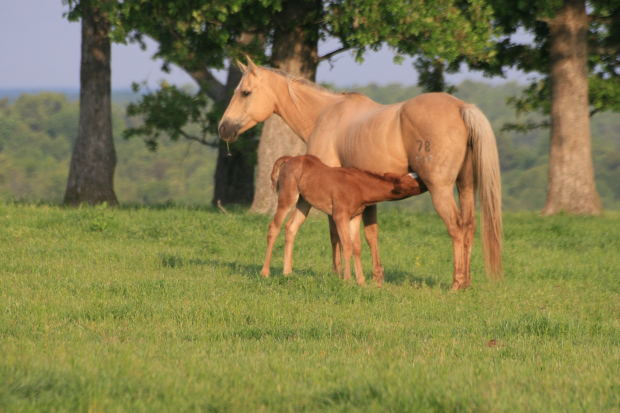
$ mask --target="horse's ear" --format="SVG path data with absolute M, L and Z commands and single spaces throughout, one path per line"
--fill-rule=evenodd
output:
M 243 64 L 240 60 L 237 59 L 235 60 L 236 64 L 243 74 L 247 72 L 247 66 Z
M 249 55 L 245 54 L 246 59 L 247 63 L 247 68 L 248 68 L 250 73 L 255 73 L 255 69 L 257 68 L 256 64 L 253 62 Z

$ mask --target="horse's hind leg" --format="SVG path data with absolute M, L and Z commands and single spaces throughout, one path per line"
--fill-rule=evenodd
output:
M 463 241 L 464 245 L 463 252 L 463 262 L 466 278 L 463 288 L 468 287 L 471 283 L 471 255 L 475 230 L 475 196 L 473 168 L 470 152 L 468 151 L 463 167 L 457 179 L 457 186 L 459 194 L 459 200 L 461 217 L 460 222 L 463 232 Z
M 382 285 L 384 277 L 384 271 L 381 263 L 379 251 L 378 240 L 377 208 L 376 205 L 371 205 L 366 208 L 363 213 L 364 231 L 365 237 L 371 253 L 373 269 L 373 278 L 379 287 Z
M 461 223 L 461 215 L 454 198 L 452 185 L 430 187 L 430 191 L 434 208 L 443 220 L 452 239 L 454 264 L 452 289 L 456 290 L 468 287 L 464 258 L 464 238 L 463 229 Z
M 286 216 L 297 200 L 299 194 L 295 187 L 291 186 L 295 183 L 291 181 L 289 185 L 283 185 L 278 195 L 278 200 L 277 209 L 273 219 L 269 225 L 267 239 L 267 248 L 264 263 L 260 274 L 264 277 L 268 277 L 270 274 L 270 263 L 272 256 L 273 247 L 280 231 L 281 226 Z
M 293 252 L 293 247 L 296 234 L 299 228 L 305 220 L 309 212 L 311 205 L 302 197 L 300 197 L 295 210 L 286 225 L 284 259 L 284 269 L 283 271 L 284 275 L 288 275 L 292 272 Z

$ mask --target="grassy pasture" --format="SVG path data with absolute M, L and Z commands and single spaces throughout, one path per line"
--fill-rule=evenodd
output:
M 447 412 L 582 411 L 587 412 L 620 411 L 620 214 L 611 212 L 600 218 L 559 216 L 544 219 L 530 213 L 505 215 L 505 281 L 496 285 L 483 277 L 480 244 L 476 244 L 473 260 L 474 287 L 466 292 L 451 293 L 451 247 L 443 225 L 434 214 L 413 214 L 393 209 L 380 213 L 382 252 L 387 280 L 383 289 L 346 284 L 330 274 L 327 224 L 323 218 L 310 218 L 298 234 L 294 277 L 281 276 L 282 238 L 276 246 L 272 279 L 259 278 L 268 218 L 240 212 L 226 215 L 207 209 L 161 208 L 139 209 L 66 208 L 0 204 L 0 411 L 200 411 L 215 412 L 306 411 Z M 369 259 L 365 250 L 365 270 L 369 276 Z

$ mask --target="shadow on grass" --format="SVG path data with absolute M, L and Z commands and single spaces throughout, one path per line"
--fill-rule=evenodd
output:
M 395 270 L 385 269 L 385 278 L 384 280 L 386 283 L 398 285 L 408 284 L 416 286 L 424 286 L 432 288 L 437 288 L 446 289 L 450 286 L 442 282 L 437 281 L 435 278 L 429 277 L 423 277 L 415 276 L 410 272 Z
M 225 261 L 214 259 L 186 258 L 179 255 L 171 254 L 159 254 L 160 266 L 168 268 L 175 268 L 203 266 L 219 267 L 224 269 L 229 272 L 252 278 L 260 277 L 260 272 L 262 268 L 262 264 L 247 264 L 236 262 Z M 300 276 L 305 277 L 319 277 L 324 274 L 307 268 L 301 268 L 295 270 L 291 276 L 292 277 Z M 272 268 L 271 276 L 282 276 L 282 268 Z
M 207 266 L 223 268 L 228 272 L 233 273 L 254 279 L 261 278 L 260 273 L 262 266 L 261 264 L 246 264 L 237 262 L 225 261 L 214 259 L 187 258 L 174 254 L 159 254 L 160 266 L 167 268 L 175 268 Z M 415 276 L 409 272 L 387 269 L 385 275 L 384 282 L 387 284 L 402 285 L 407 284 L 416 287 L 425 287 L 434 288 L 447 289 L 451 286 L 446 283 L 438 281 L 431 277 L 423 277 Z M 309 277 L 317 279 L 325 277 L 332 277 L 337 278 L 338 276 L 331 271 L 326 273 L 309 268 L 296 268 L 290 276 L 283 276 L 283 272 L 282 268 L 276 267 L 272 267 L 270 277 L 284 278 L 287 279 L 298 277 Z M 367 282 L 372 282 L 372 275 L 365 272 Z

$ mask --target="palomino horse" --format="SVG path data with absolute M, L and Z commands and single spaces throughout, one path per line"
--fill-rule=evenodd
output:
M 257 66 L 249 59 L 248 66 L 239 63 L 243 75 L 219 124 L 219 134 L 224 141 L 232 142 L 242 133 L 276 112 L 307 145 L 307 153 L 315 155 L 329 166 L 354 167 L 382 174 L 388 172 L 403 176 L 410 169 L 415 170 L 428 188 L 435 209 L 445 223 L 453 244 L 453 289 L 462 289 L 471 285 L 470 260 L 475 228 L 475 190 L 479 192 L 482 217 L 482 239 L 487 273 L 493 277 L 501 277 L 502 222 L 500 169 L 495 136 L 487 119 L 477 107 L 444 93 L 427 93 L 397 104 L 382 105 L 359 93 L 334 93 L 305 80 L 294 78 L 277 70 Z M 364 223 L 376 232 L 376 207 L 368 207 L 364 214 Z M 302 214 L 296 211 L 289 224 L 295 226 Z M 454 199 L 454 184 L 459 192 L 459 206 Z
M 426 192 L 426 187 L 410 174 L 401 177 L 387 173 L 383 176 L 354 168 L 328 167 L 312 154 L 299 156 L 283 156 L 274 163 L 271 176 L 272 186 L 278 193 L 277 209 L 268 231 L 266 256 L 261 274 L 267 278 L 270 273 L 270 263 L 274 244 L 286 215 L 297 202 L 297 208 L 305 219 L 311 206 L 324 212 L 333 218 L 336 228 L 338 238 L 342 246 L 344 259 L 344 279 L 350 279 L 350 257 L 354 257 L 357 284 L 363 285 L 365 281 L 362 268 L 359 231 L 361 215 L 366 206 L 379 202 L 400 199 Z M 299 227 L 292 228 L 288 226 L 286 230 L 284 261 L 284 275 L 292 273 L 292 255 L 295 236 Z M 383 281 L 382 274 L 374 274 L 377 285 L 381 286 Z M 369 245 L 376 245 L 378 239 L 369 239 Z

